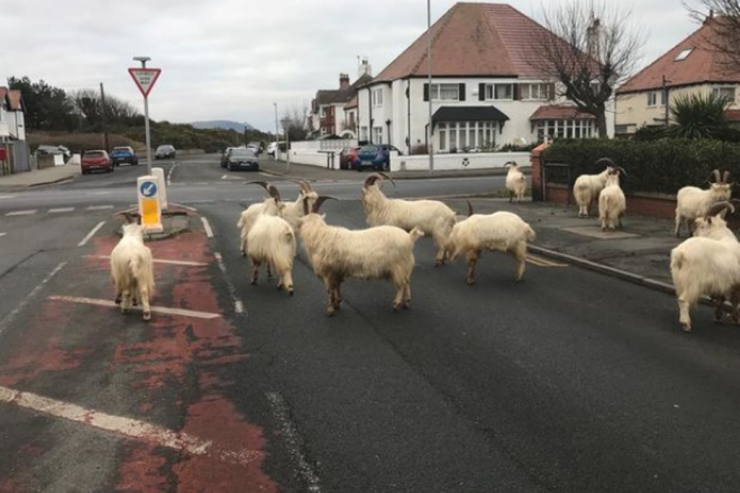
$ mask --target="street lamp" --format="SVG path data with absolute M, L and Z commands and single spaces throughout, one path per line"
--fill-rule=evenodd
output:
M 147 174 L 151 176 L 152 170 L 151 139 L 148 105 L 148 97 L 144 96 L 145 128 L 146 147 L 147 163 Z M 146 63 L 152 59 L 146 56 L 137 56 L 132 59 L 141 63 L 142 69 L 146 69 Z
M 286 168 L 286 172 L 290 172 L 290 144 L 289 129 L 291 122 L 290 118 L 285 118 L 281 120 L 281 124 L 284 130 L 286 141 L 287 163 Z

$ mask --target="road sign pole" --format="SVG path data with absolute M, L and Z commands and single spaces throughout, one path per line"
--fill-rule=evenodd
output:
M 151 144 L 150 125 L 149 118 L 148 101 L 148 97 L 144 96 L 144 101 L 145 123 L 145 131 L 147 163 L 147 175 L 152 175 L 152 151 Z

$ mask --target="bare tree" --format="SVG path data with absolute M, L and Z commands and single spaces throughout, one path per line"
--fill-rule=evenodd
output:
M 631 12 L 616 2 L 610 2 L 610 7 L 606 7 L 606 1 L 577 0 L 567 3 L 550 3 L 548 7 L 542 6 L 542 23 L 547 30 L 540 33 L 537 42 L 539 53 L 537 68 L 543 71 L 556 82 L 561 95 L 574 102 L 579 111 L 593 115 L 596 119 L 599 137 L 607 137 L 607 105 L 617 86 L 623 82 L 633 73 L 640 58 L 644 35 L 633 22 Z
M 308 120 L 307 120 L 309 112 L 307 103 L 298 104 L 294 103 L 285 109 L 281 121 L 284 128 L 287 128 L 288 135 L 291 142 L 306 140 L 309 134 Z
M 684 4 L 692 17 L 701 23 L 712 22 L 714 27 L 703 39 L 703 48 L 722 53 L 721 63 L 729 73 L 738 73 L 740 69 L 740 0 L 698 0 L 703 9 L 692 8 L 685 1 Z

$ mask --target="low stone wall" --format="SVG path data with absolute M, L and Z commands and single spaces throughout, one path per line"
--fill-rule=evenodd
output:
M 675 218 L 676 200 L 675 196 L 662 194 L 648 193 L 635 193 L 626 196 L 627 206 L 627 214 L 632 214 L 669 219 Z M 573 205 L 575 211 L 575 202 L 571 190 L 564 185 L 556 184 L 547 184 L 544 199 L 548 202 L 556 203 L 565 205 L 569 204 Z M 595 213 L 597 205 L 595 202 L 592 211 Z
M 529 165 L 530 157 L 529 152 L 503 152 L 499 153 L 476 153 L 434 154 L 434 170 L 441 170 L 492 169 L 502 168 L 507 162 L 512 161 L 523 167 Z M 391 155 L 391 171 L 424 171 L 429 169 L 429 155 L 395 156 Z
M 327 164 L 327 153 L 313 150 L 301 149 L 290 149 L 290 163 L 307 165 L 326 168 Z M 339 169 L 339 152 L 335 152 L 334 165 L 335 169 Z M 285 161 L 287 158 L 287 152 L 279 152 L 279 159 Z

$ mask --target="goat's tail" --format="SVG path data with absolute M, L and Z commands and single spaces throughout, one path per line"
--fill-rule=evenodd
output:
M 421 237 L 424 236 L 424 232 L 420 229 L 416 227 L 414 227 L 409 233 L 410 238 L 413 244 L 414 243 Z
M 155 286 L 153 271 L 153 263 L 150 252 L 147 256 L 141 255 L 134 255 L 131 259 L 129 264 L 134 278 L 135 278 L 139 289 L 146 289 L 151 297 Z
M 671 254 L 671 262 L 670 266 L 672 271 L 681 270 L 686 265 L 687 259 L 683 251 L 678 250 L 674 250 Z
M 240 216 L 239 221 L 237 223 L 237 227 L 241 229 L 244 225 L 244 220 L 243 216 Z
M 536 234 L 529 224 L 527 224 L 526 227 L 526 237 L 528 242 L 533 242 L 536 238 Z

